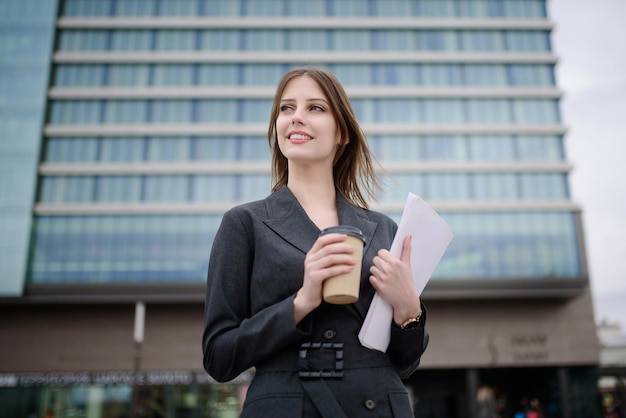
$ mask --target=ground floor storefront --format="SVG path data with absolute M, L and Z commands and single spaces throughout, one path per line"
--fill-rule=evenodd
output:
M 227 384 L 214 383 L 204 372 L 172 371 L 151 372 L 45 373 L 0 374 L 0 418 L 32 418 L 36 417 L 75 418 L 128 418 L 132 417 L 151 418 L 237 418 L 245 396 L 247 387 L 252 375 L 247 373 Z M 539 367 L 472 369 L 420 369 L 405 383 L 414 401 L 414 414 L 416 418 L 476 418 L 476 394 L 480 388 L 489 387 L 494 393 L 500 418 L 514 418 L 524 409 L 537 404 L 544 418 L 603 418 L 598 385 L 598 374 L 595 366 L 581 367 Z
M 243 402 L 250 376 L 246 374 L 230 384 L 217 384 L 208 377 L 202 366 L 203 301 L 145 302 L 143 315 L 136 314 L 138 304 L 135 300 L 108 302 L 100 295 L 91 299 L 85 295 L 74 296 L 48 303 L 38 300 L 0 304 L 0 418 L 43 418 L 48 410 L 56 418 L 105 418 L 156 417 L 181 418 L 236 417 Z M 598 379 L 599 348 L 589 291 L 572 298 L 527 300 L 523 299 L 458 300 L 438 299 L 427 300 L 430 343 L 419 368 L 405 383 L 413 398 L 415 418 L 476 418 L 476 395 L 481 388 L 488 387 L 493 391 L 502 418 L 514 418 L 520 402 L 537 403 L 543 411 L 543 418 L 602 418 Z M 141 340 L 135 337 L 136 323 L 140 315 L 145 319 Z M 118 298 L 129 289 L 122 288 L 110 297 Z

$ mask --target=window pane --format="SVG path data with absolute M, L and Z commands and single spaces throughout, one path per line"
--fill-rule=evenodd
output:
M 517 148 L 520 160 L 539 161 L 561 161 L 565 159 L 564 154 L 562 137 L 558 136 L 519 136 L 517 139 Z
M 539 52 L 546 52 L 550 50 L 549 37 L 549 32 L 541 30 L 543 31 L 505 31 L 505 37 L 508 51 Z
M 132 65 L 128 65 L 124 64 L 120 65 L 112 64 L 108 67 L 106 84 L 112 86 L 147 86 L 149 83 L 149 66 L 140 64 Z
M 104 123 L 140 123 L 147 122 L 147 101 L 141 100 L 113 100 L 105 102 L 104 119 Z
M 101 202 L 137 202 L 141 201 L 141 183 L 142 181 L 140 176 L 102 176 L 98 178 L 98 185 L 96 197 L 96 201 Z
M 468 159 L 466 142 L 464 138 L 460 136 L 430 136 L 423 139 L 423 153 L 424 159 L 432 161 L 460 161 Z
M 470 123 L 481 124 L 495 124 L 510 123 L 512 122 L 511 117 L 510 102 L 505 99 L 468 99 L 467 102 L 468 115 Z
M 195 49 L 195 32 L 190 30 L 160 30 L 156 32 L 156 45 L 155 49 L 161 51 L 187 51 Z
M 116 30 L 112 32 L 111 50 L 116 51 L 144 51 L 151 50 L 151 33 L 147 30 Z
M 422 142 L 419 137 L 385 136 L 377 136 L 369 138 L 372 151 L 382 163 L 400 161 L 416 161 L 423 158 L 421 148 Z
M 243 50 L 256 51 L 278 51 L 286 49 L 286 35 L 284 31 L 280 30 L 244 30 L 242 33 Z
M 523 124 L 547 124 L 558 123 L 559 119 L 558 103 L 557 100 L 549 99 L 517 99 L 513 101 L 513 105 L 516 123 Z
M 512 161 L 516 160 L 514 139 L 509 136 L 486 136 L 484 137 L 470 137 L 469 142 L 472 160 L 479 161 Z
M 198 0 L 159 0 L 159 14 L 162 16 L 196 16 L 198 13 Z
M 150 202 L 183 202 L 188 200 L 188 176 L 176 176 L 164 175 L 158 176 L 145 176 L 145 201 Z
M 488 64 L 467 64 L 463 66 L 466 86 L 505 86 L 507 83 L 507 73 L 504 65 Z
M 155 9 L 155 0 L 126 0 L 122 1 L 116 1 L 115 14 L 119 16 L 150 16 L 154 15 Z
M 295 51 L 324 51 L 329 49 L 329 43 L 327 35 L 328 32 L 324 30 L 308 30 L 304 29 L 302 30 L 290 30 L 286 32 L 287 40 L 287 49 Z
M 181 123 L 192 122 L 192 113 L 193 103 L 189 100 L 154 100 L 152 103 L 152 110 L 151 121 L 154 123 Z
M 206 30 L 201 32 L 200 39 L 200 50 L 214 50 L 231 51 L 240 49 L 239 40 L 239 31 L 231 30 Z
M 147 157 L 147 161 L 189 161 L 191 152 L 190 153 L 191 141 L 189 138 L 151 138 L 147 143 L 148 148 Z
M 246 64 L 242 66 L 242 84 L 248 86 L 270 86 L 274 87 L 277 85 L 285 70 L 282 64 Z M 235 75 L 235 69 L 233 68 L 227 71 L 232 71 Z
M 475 200 L 483 200 L 487 201 L 492 200 L 501 200 L 505 201 L 510 200 L 515 200 L 519 199 L 518 182 L 515 174 L 501 174 L 475 174 L 471 176 L 473 194 L 472 198 Z
M 201 161 L 237 161 L 238 159 L 237 155 L 239 150 L 236 138 L 230 137 L 211 137 L 207 138 L 198 138 L 194 140 L 193 155 L 191 159 Z
M 293 1 L 287 2 L 288 15 L 295 16 L 325 16 L 327 13 L 327 0 L 308 0 L 306 1 Z
M 124 162 L 143 161 L 144 140 L 140 138 L 101 138 L 100 160 L 103 162 Z
M 208 64 L 199 66 L 198 83 L 200 85 L 216 85 L 233 86 L 239 84 L 238 67 L 236 64 Z
M 370 40 L 370 32 L 366 30 L 333 30 L 331 33 L 331 39 L 332 49 L 338 51 L 366 51 L 371 49 Z

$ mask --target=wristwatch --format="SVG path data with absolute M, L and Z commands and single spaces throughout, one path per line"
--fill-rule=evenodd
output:
M 408 319 L 400 325 L 400 329 L 409 329 L 416 328 L 419 324 L 419 323 L 422 313 L 421 309 L 417 317 L 413 317 Z

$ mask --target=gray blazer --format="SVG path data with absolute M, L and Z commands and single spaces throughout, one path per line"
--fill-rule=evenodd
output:
M 293 300 L 303 281 L 305 256 L 320 233 L 288 188 L 284 187 L 262 200 L 241 205 L 225 213 L 210 254 L 205 305 L 205 327 L 203 337 L 204 368 L 217 381 L 229 381 L 250 368 L 256 367 L 256 373 L 248 392 L 242 416 L 266 416 L 281 417 L 316 416 L 305 412 L 313 409 L 298 381 L 298 355 L 300 344 L 308 342 L 341 343 L 345 352 L 344 377 L 327 381 L 349 417 L 358 416 L 364 407 L 371 413 L 370 407 L 393 410 L 392 416 L 412 416 L 410 403 L 401 379 L 409 376 L 417 367 L 428 342 L 428 334 L 425 330 L 426 313 L 425 308 L 419 328 L 402 330 L 392 326 L 391 342 L 386 354 L 362 347 L 358 340 L 358 333 L 375 292 L 368 280 L 372 260 L 379 250 L 389 249 L 398 225 L 386 215 L 352 206 L 338 192 L 337 203 L 340 224 L 359 227 L 366 238 L 362 267 L 360 297 L 357 302 L 347 305 L 331 305 L 324 302 L 296 326 L 294 319 Z M 304 413 L 295 414 L 294 408 Z

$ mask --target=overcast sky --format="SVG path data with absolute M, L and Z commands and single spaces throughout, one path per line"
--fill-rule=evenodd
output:
M 569 161 L 575 165 L 570 180 L 573 200 L 582 206 L 584 227 L 597 322 L 603 319 L 620 323 L 626 331 L 626 48 L 626 0 L 548 0 L 548 13 L 555 26 L 552 37 L 553 49 L 559 58 L 557 66 L 557 83 L 564 93 L 561 105 L 562 119 L 568 130 L 566 137 L 566 150 Z

